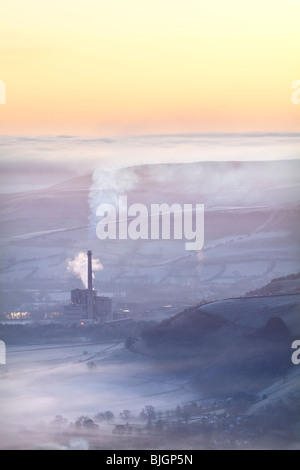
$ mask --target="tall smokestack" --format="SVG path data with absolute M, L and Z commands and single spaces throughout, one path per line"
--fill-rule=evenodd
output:
M 92 275 L 92 251 L 89 250 L 87 253 L 88 259 L 88 319 L 93 319 L 94 315 L 94 301 L 93 294 Z

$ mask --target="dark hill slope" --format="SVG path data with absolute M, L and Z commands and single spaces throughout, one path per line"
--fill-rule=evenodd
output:
M 167 372 L 186 376 L 187 380 L 194 385 L 205 394 L 220 395 L 239 391 L 256 392 L 269 385 L 274 379 L 284 375 L 291 365 L 291 347 L 292 335 L 287 325 L 280 317 L 278 310 L 270 309 L 269 315 L 266 315 L 266 303 L 262 301 L 261 306 L 264 317 L 263 322 L 253 321 L 253 325 L 243 325 L 229 319 L 230 315 L 222 314 L 223 301 L 205 306 L 189 309 L 143 332 L 140 338 L 129 342 L 130 347 L 133 351 L 151 355 L 156 358 L 158 366 Z M 241 305 L 239 299 L 230 299 L 231 304 Z M 211 310 L 217 305 L 218 309 L 209 312 L 208 306 Z M 240 316 L 246 313 L 240 309 Z M 235 320 L 239 319 L 236 313 Z M 259 308 L 258 302 L 255 308 Z
M 274 295 L 228 299 L 208 304 L 198 307 L 198 310 L 204 313 L 220 315 L 225 319 L 238 325 L 253 328 L 259 328 L 263 327 L 270 317 L 274 316 L 279 317 L 286 323 L 293 335 L 300 335 L 300 294 L 291 294 L 289 295 Z

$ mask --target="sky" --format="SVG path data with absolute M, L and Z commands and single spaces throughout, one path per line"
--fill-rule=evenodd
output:
M 105 136 L 221 132 L 297 132 L 300 127 L 300 106 L 292 103 L 293 83 L 300 78 L 300 35 L 299 30 L 300 0 L 150 0 L 12 0 L 1 3 L 0 54 L 0 80 L 6 84 L 6 105 L 0 105 L 0 135 L 60 135 Z

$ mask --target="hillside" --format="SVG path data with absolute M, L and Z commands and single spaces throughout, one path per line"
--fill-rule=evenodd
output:
M 299 320 L 300 312 L 300 294 L 292 294 L 288 295 L 274 295 L 234 298 L 208 304 L 199 307 L 199 310 L 208 314 L 218 314 L 228 321 L 233 322 L 241 326 L 255 329 L 262 328 L 271 317 L 280 317 L 285 323 L 294 335 L 300 335 L 300 324 Z
M 289 293 L 300 293 L 300 272 L 293 274 L 274 279 L 264 287 L 260 288 L 250 291 L 246 294 L 247 296 L 264 295 L 284 294 Z
M 2 313 L 38 309 L 38 302 L 48 296 L 54 304 L 69 300 L 70 289 L 82 286 L 81 282 L 68 269 L 68 259 L 74 259 L 79 252 L 91 249 L 95 257 L 99 257 L 104 269 L 95 273 L 95 288 L 100 292 L 117 298 L 121 297 L 139 304 L 139 311 L 161 320 L 167 316 L 166 304 L 179 311 L 186 306 L 196 305 L 203 300 L 239 296 L 256 289 L 274 279 L 299 270 L 299 172 L 300 162 L 207 162 L 183 164 L 155 164 L 124 168 L 104 169 L 40 190 L 0 195 L 1 246 L 0 295 L 13 301 L 1 302 Z M 100 203 L 116 201 L 120 195 L 127 195 L 129 204 L 140 203 L 149 208 L 152 203 L 205 204 L 204 248 L 199 252 L 185 251 L 185 241 L 173 239 L 99 240 L 96 235 L 96 209 Z M 28 299 L 34 297 L 33 303 Z
M 143 332 L 139 338 L 128 341 L 128 346 L 132 351 L 152 356 L 156 359 L 158 367 L 168 372 L 186 376 L 187 381 L 203 393 L 209 395 L 221 395 L 236 392 L 258 392 L 262 389 L 269 386 L 291 368 L 291 341 L 296 332 L 294 325 L 299 324 L 299 296 L 233 299 L 210 303 L 203 306 L 191 308 Z

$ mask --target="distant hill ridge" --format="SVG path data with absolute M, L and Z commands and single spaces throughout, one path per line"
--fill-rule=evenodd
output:
M 263 287 L 248 292 L 245 296 L 266 295 L 272 294 L 295 293 L 300 293 L 300 272 L 272 279 L 270 283 Z
M 127 346 L 131 351 L 155 357 L 159 368 L 175 374 L 185 375 L 188 381 L 206 394 L 217 395 L 242 391 L 256 393 L 262 388 L 271 384 L 273 380 L 283 377 L 291 366 L 291 344 L 299 321 L 300 296 L 296 295 L 273 296 L 229 299 L 190 308 L 154 326 L 143 331 L 139 338 L 130 338 L 127 342 Z

